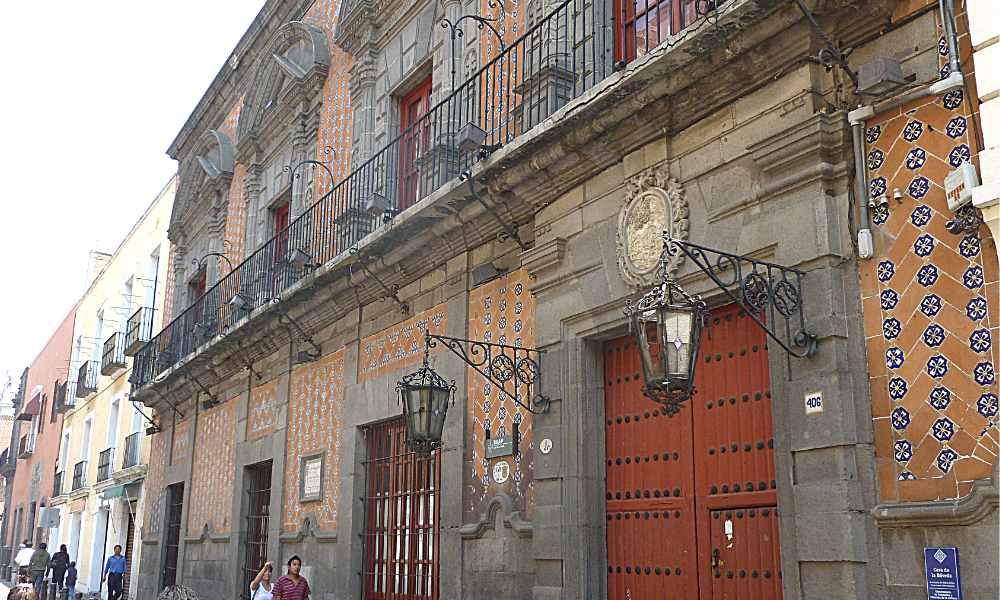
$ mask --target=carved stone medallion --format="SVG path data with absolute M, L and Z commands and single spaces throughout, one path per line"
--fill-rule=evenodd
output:
M 626 282 L 637 288 L 644 288 L 653 285 L 659 277 L 659 268 L 663 245 L 663 233 L 668 232 L 674 239 L 688 239 L 688 205 L 682 188 L 676 180 L 670 178 L 664 169 L 646 170 L 627 181 L 625 202 L 620 212 L 617 236 L 617 250 L 619 267 Z M 667 257 L 668 272 L 675 272 L 684 255 L 679 255 Z

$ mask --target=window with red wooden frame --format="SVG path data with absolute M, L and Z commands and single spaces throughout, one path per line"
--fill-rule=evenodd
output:
M 365 501 L 364 561 L 363 568 L 364 600 L 439 600 L 439 584 L 440 464 L 438 450 L 427 456 L 412 453 L 406 446 L 406 429 L 402 417 L 374 425 L 366 429 L 367 447 L 367 495 Z
M 704 11 L 709 5 L 719 4 L 723 2 L 709 0 L 615 0 L 615 60 L 621 62 L 629 62 L 644 55 L 664 41 L 673 33 L 677 33 L 696 20 L 699 1 Z
M 432 80 L 429 76 L 403 97 L 400 103 L 400 128 L 401 136 L 399 148 L 400 178 L 399 210 L 403 210 L 416 202 L 422 196 L 420 158 L 429 145 L 430 129 L 427 119 L 421 120 L 429 111 Z
M 189 282 L 187 286 L 188 292 L 188 306 L 194 305 L 192 316 L 194 323 L 200 322 L 203 315 L 204 309 L 203 303 L 197 302 L 205 293 L 207 286 L 207 272 L 205 266 L 202 266 L 192 279 Z

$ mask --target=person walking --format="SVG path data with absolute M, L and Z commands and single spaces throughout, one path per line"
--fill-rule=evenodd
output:
M 30 575 L 28 568 L 31 558 L 34 552 L 28 540 L 24 540 L 20 546 L 14 560 L 14 562 L 17 567 L 17 579 L 16 583 L 30 583 Z
M 308 582 L 300 573 L 302 565 L 302 559 L 295 554 L 287 561 L 288 569 L 287 574 L 278 579 L 273 588 L 273 596 L 274 600 L 309 600 L 311 591 Z
M 49 565 L 51 557 L 47 550 L 47 545 L 44 543 L 40 543 L 34 553 L 33 553 L 29 562 L 28 568 L 35 591 L 40 595 L 43 590 L 44 580 L 45 576 L 49 569 Z
M 122 596 L 124 575 L 127 569 L 127 564 L 126 557 L 122 555 L 122 545 L 114 545 L 114 555 L 108 558 L 102 576 L 102 583 L 106 578 L 108 585 L 108 600 L 120 600 Z
M 65 590 L 66 594 L 65 596 L 66 600 L 75 600 L 76 596 L 76 586 L 78 574 L 75 561 L 70 561 L 67 569 L 65 582 L 66 586 Z
M 267 561 L 250 584 L 251 600 L 273 600 L 273 585 L 271 579 L 273 564 L 271 561 Z
M 56 584 L 58 590 L 62 590 L 64 586 L 64 577 L 70 561 L 66 545 L 62 544 L 59 549 L 60 550 L 51 556 L 50 569 L 52 573 L 52 582 Z

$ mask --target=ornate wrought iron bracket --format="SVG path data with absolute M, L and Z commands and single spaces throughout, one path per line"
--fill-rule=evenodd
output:
M 499 213 L 494 206 L 487 204 L 475 186 L 475 176 L 471 171 L 467 170 L 460 175 L 460 181 L 467 181 L 471 197 L 474 199 L 496 220 L 503 230 L 499 237 L 499 241 L 504 241 L 507 239 L 513 239 L 522 250 L 527 250 L 528 246 L 520 238 L 517 233 L 517 223 L 508 223 Z
M 497 388 L 499 394 L 507 397 L 532 414 L 545 414 L 549 409 L 552 400 L 544 395 L 535 393 L 541 377 L 541 350 L 451 337 L 425 332 L 425 346 L 428 350 L 437 346 L 439 342 L 443 345 Z
M 162 432 L 162 428 L 152 419 L 146 415 L 141 406 L 142 403 L 133 399 L 130 393 L 128 399 L 131 404 L 132 402 L 134 409 L 142 416 L 140 417 L 150 425 L 146 430 L 146 435 L 151 435 Z M 176 413 L 176 408 L 174 408 L 174 409 Z
M 358 257 L 358 261 L 349 265 L 349 271 L 352 277 L 354 273 L 354 265 L 359 264 L 367 276 L 375 280 L 383 290 L 382 301 L 391 300 L 395 302 L 399 307 L 402 314 L 409 314 L 410 308 L 408 304 L 400 299 L 398 295 L 399 288 L 398 284 L 388 285 L 372 271 L 368 267 L 369 257 L 361 253 L 360 249 L 353 247 L 348 250 L 350 254 Z
M 287 325 L 291 325 L 298 333 L 304 342 L 308 344 L 313 348 L 312 352 L 305 351 L 305 357 L 310 360 L 315 360 L 319 358 L 322 352 L 321 346 L 315 342 L 311 336 L 307 334 L 297 321 L 285 312 L 280 312 L 278 318 L 280 324 Z
M 206 259 L 213 256 L 224 260 L 229 268 L 229 272 L 233 271 L 234 267 L 229 257 L 220 252 L 208 252 L 199 259 L 192 259 L 191 263 L 195 268 L 200 269 Z
M 311 165 L 315 168 L 317 166 L 323 169 L 329 177 L 331 182 L 331 186 L 335 184 L 336 180 L 332 171 L 327 164 L 336 157 L 336 149 L 328 145 L 324 147 L 324 153 L 331 157 L 325 162 L 313 159 L 306 159 L 301 161 L 294 166 L 286 165 L 282 167 L 282 172 L 288 173 L 290 183 L 296 176 L 298 169 L 305 165 Z
M 155 388 L 153 388 L 160 400 L 169 406 L 178 418 L 184 419 L 184 414 L 179 411 L 176 406 L 168 400 Z
M 238 356 L 239 362 L 243 364 L 248 373 L 260 380 L 264 377 L 253 368 L 253 362 L 247 357 L 246 352 L 242 346 L 237 340 Z
M 815 61 L 824 66 L 828 72 L 836 66 L 845 72 L 851 80 L 856 91 L 859 85 L 858 75 L 850 66 L 847 58 L 854 49 L 850 48 L 843 50 L 834 43 L 819 24 L 811 10 L 806 5 L 803 0 L 796 0 L 798 7 L 809 23 L 814 32 L 823 40 L 824 47 L 820 49 Z
M 724 252 L 673 238 L 664 233 L 664 252 L 672 257 L 681 252 L 694 263 L 734 302 L 740 305 L 746 312 L 764 331 L 788 353 L 799 358 L 813 357 L 817 349 L 817 337 L 806 330 L 802 306 L 802 290 L 801 281 L 805 273 L 800 270 Z M 784 328 L 784 340 L 772 329 L 781 323 Z
M 203 384 L 196 378 L 190 375 L 185 375 L 185 377 L 190 383 L 194 383 L 197 388 L 202 392 L 208 396 L 209 400 L 206 401 L 204 405 L 207 408 L 218 405 L 220 402 L 217 396 L 214 394 Z
M 979 209 L 971 204 L 968 204 L 955 210 L 954 213 L 955 217 L 947 222 L 946 227 L 951 234 L 958 235 L 971 235 L 978 239 L 980 227 L 984 224 L 983 216 Z
M 493 23 L 499 21 L 500 17 L 485 17 L 473 14 L 467 14 L 460 17 L 453 22 L 449 18 L 444 18 L 441 24 L 442 28 L 450 30 L 450 44 L 451 90 L 455 91 L 456 65 L 456 39 L 464 36 L 464 32 L 461 28 L 462 22 L 468 20 L 476 22 L 479 30 L 486 28 L 496 36 L 501 48 L 501 53 L 506 50 L 502 36 Z M 501 15 L 505 14 L 506 10 L 502 1 L 496 0 L 490 0 L 487 5 L 491 8 L 495 8 L 498 1 L 501 8 Z

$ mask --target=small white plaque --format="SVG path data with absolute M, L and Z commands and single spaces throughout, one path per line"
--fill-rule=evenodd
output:
M 540 441 L 539 445 L 539 449 L 542 454 L 546 455 L 550 453 L 553 447 L 553 441 L 549 438 L 545 438 Z
M 822 392 L 812 392 L 806 394 L 804 398 L 805 413 L 808 415 L 822 413 L 823 411 L 823 399 Z
M 499 461 L 493 466 L 492 475 L 495 482 L 502 484 L 508 480 L 510 473 L 510 465 L 505 461 Z

